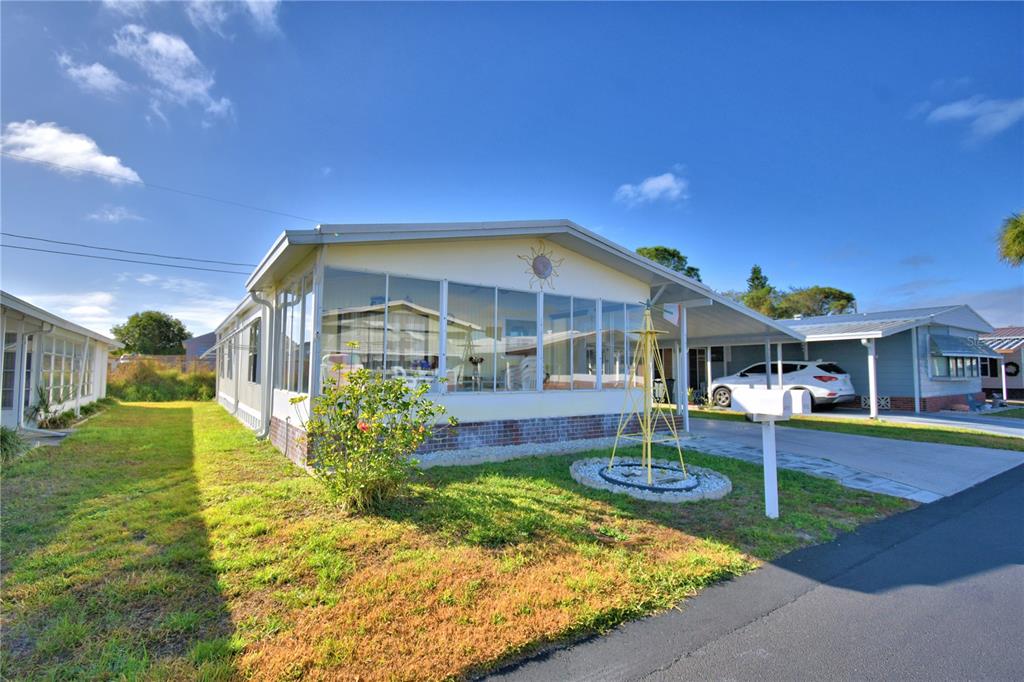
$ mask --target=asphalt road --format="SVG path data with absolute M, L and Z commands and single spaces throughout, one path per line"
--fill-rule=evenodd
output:
M 766 680 L 899 680 L 1024 679 L 1024 469 L 1023 465 L 958 494 L 848 534 L 834 542 L 795 552 L 749 575 L 712 588 L 686 603 L 684 609 L 625 625 L 606 636 L 551 651 L 493 675 L 496 680 L 670 680 L 693 679 Z

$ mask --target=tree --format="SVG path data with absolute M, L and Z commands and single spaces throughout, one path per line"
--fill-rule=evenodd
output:
M 797 315 L 806 316 L 813 316 L 856 312 L 856 300 L 853 294 L 837 288 L 822 286 L 811 286 L 802 288 L 793 288 L 787 293 L 780 296 L 776 307 L 775 316 L 779 318 L 789 318 Z
M 751 267 L 750 275 L 747 280 L 748 290 L 746 291 L 751 292 L 769 287 L 769 282 L 767 276 L 763 274 L 761 267 L 756 264 Z
M 1020 267 L 1024 262 L 1024 213 L 1019 212 L 1011 215 L 1004 220 L 999 235 L 999 258 L 1013 267 Z
M 148 355 L 177 355 L 185 352 L 182 342 L 191 336 L 181 321 L 165 313 L 157 311 L 143 311 L 130 316 L 124 324 L 113 327 L 111 331 L 115 338 L 123 344 L 127 352 Z
M 687 257 L 681 253 L 678 249 L 664 246 L 653 246 L 649 247 L 640 247 L 635 250 L 638 254 L 693 279 L 701 282 L 699 268 L 689 265 Z

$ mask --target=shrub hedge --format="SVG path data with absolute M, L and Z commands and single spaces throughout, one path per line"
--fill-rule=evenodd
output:
M 215 373 L 210 370 L 201 370 L 186 372 L 175 369 L 162 367 L 158 364 L 149 360 L 139 359 L 116 367 L 108 376 L 107 392 L 109 396 L 125 401 L 163 402 L 181 400 L 210 400 L 214 397 L 216 381 Z

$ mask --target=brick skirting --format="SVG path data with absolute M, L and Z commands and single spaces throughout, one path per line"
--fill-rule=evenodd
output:
M 471 449 L 477 447 L 559 442 L 616 436 L 620 416 L 616 414 L 601 414 L 580 416 L 470 422 L 461 423 L 453 428 L 446 424 L 437 427 L 432 438 L 422 444 L 417 452 L 422 454 L 450 450 Z M 305 430 L 288 424 L 276 417 L 271 417 L 270 442 L 299 466 L 306 466 Z M 678 431 L 682 429 L 682 415 L 669 415 Z M 636 432 L 635 418 L 632 424 L 627 425 L 626 432 Z

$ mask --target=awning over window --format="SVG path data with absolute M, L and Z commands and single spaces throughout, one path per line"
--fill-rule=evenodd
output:
M 984 343 L 973 338 L 938 334 L 931 334 L 930 339 L 931 354 L 946 357 L 976 357 L 999 358 L 1002 357 Z

